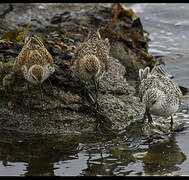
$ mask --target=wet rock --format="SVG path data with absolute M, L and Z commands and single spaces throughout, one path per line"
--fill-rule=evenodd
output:
M 147 50 L 148 38 L 143 34 L 141 24 L 139 19 L 133 19 L 125 12 L 121 12 L 117 21 L 115 27 L 110 28 L 108 24 L 112 23 L 113 13 L 110 8 L 102 4 L 65 4 L 47 4 L 13 4 L 13 8 L 9 13 L 5 15 L 5 20 L 11 24 L 9 29 L 14 28 L 18 36 L 20 27 L 23 34 L 36 34 L 42 38 L 44 44 L 54 58 L 56 71 L 53 75 L 49 78 L 53 86 L 53 91 L 48 81 L 43 83 L 44 89 L 42 100 L 39 87 L 31 86 L 31 94 L 27 93 L 26 82 L 22 77 L 13 77 L 17 80 L 13 84 L 13 91 L 9 89 L 5 90 L 2 85 L 4 76 L 12 71 L 9 67 L 0 73 L 1 79 L 0 96 L 1 94 L 0 109 L 1 116 L 0 119 L 0 127 L 6 129 L 12 129 L 27 133 L 47 135 L 54 134 L 61 136 L 79 136 L 83 134 L 101 132 L 116 133 L 128 126 L 144 114 L 144 106 L 135 93 L 135 88 L 128 84 L 129 79 L 125 76 L 138 79 L 138 69 L 148 64 L 152 65 L 154 61 L 153 57 L 148 54 Z M 79 80 L 75 79 L 69 67 L 71 63 L 71 57 L 73 56 L 75 47 L 81 42 L 85 40 L 86 35 L 91 28 L 100 29 L 102 38 L 109 37 L 111 46 L 111 62 L 109 70 L 100 81 L 99 104 L 99 110 L 92 107 L 88 98 L 84 95 L 83 86 Z M 16 49 L 13 58 L 18 54 L 21 46 L 23 46 L 23 38 L 18 42 L 19 46 L 15 45 Z M 10 57 L 5 56 L 4 66 L 10 64 Z M 6 49 L 11 49 L 7 45 Z
M 74 91 L 73 87 L 77 85 L 68 81 L 69 75 L 68 73 L 62 85 L 58 84 L 56 87 L 54 79 L 57 76 L 56 71 L 51 83 L 55 84 L 52 97 L 45 94 L 44 98 L 45 100 L 40 99 L 39 88 L 33 86 L 31 98 L 27 97 L 27 92 L 21 94 L 18 99 L 18 91 L 13 95 L 16 102 L 12 108 L 8 106 L 6 98 L 11 98 L 5 96 L 3 101 L 1 101 L 1 106 L 0 111 L 2 115 L 1 118 L 1 126 L 5 128 L 9 127 L 9 128 L 13 127 L 20 131 L 38 134 L 46 134 L 71 135 L 78 135 L 87 131 L 92 133 L 95 132 L 97 127 L 99 114 L 102 121 L 108 119 L 107 126 L 111 127 L 112 130 L 116 130 L 124 128 L 132 122 L 136 116 L 140 115 L 144 107 L 135 96 L 132 96 L 132 89 L 130 89 L 126 80 L 123 76 L 125 73 L 125 68 L 120 64 L 118 60 L 111 58 L 111 65 L 110 71 L 105 74 L 100 83 L 100 87 L 99 104 L 101 111 L 99 112 L 91 109 L 90 104 L 84 99 L 79 91 Z M 49 92 L 50 88 L 48 82 L 45 82 L 44 86 Z M 31 101 L 31 117 L 28 109 L 26 108 Z M 13 96 L 10 100 L 13 101 Z M 115 81 L 116 86 L 113 85 Z M 20 87 L 21 83 L 19 83 Z

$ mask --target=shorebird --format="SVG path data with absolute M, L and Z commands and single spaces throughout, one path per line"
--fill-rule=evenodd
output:
M 164 71 L 164 69 L 159 65 L 161 64 L 156 64 L 150 73 L 150 68 L 146 67 L 144 70 L 142 69 L 139 70 L 140 85 L 139 88 L 139 96 L 141 100 L 146 106 L 146 111 L 143 120 L 145 120 L 147 115 L 148 119 L 148 123 L 152 123 L 152 119 L 151 114 L 158 116 L 163 116 L 161 117 L 167 118 L 171 116 L 171 123 L 170 121 L 171 129 L 172 132 L 173 128 L 173 117 L 172 115 L 178 110 L 181 103 L 182 93 L 178 85 L 169 78 L 168 73 Z
M 85 85 L 85 90 L 90 94 L 88 94 L 93 100 L 95 106 L 97 105 L 98 93 L 99 85 L 99 81 L 102 77 L 105 71 L 108 71 L 110 62 L 109 55 L 110 50 L 110 46 L 108 38 L 104 40 L 102 40 L 99 30 L 95 31 L 96 30 L 91 30 L 88 34 L 87 40 L 79 45 L 76 49 L 75 53 L 72 59 L 72 64 L 71 69 L 75 76 L 81 80 Z M 91 95 L 93 94 L 86 85 L 91 82 L 94 84 L 95 88 L 96 98 L 92 98 Z
M 15 84 L 16 83 L 13 77 L 18 74 L 22 76 L 26 79 L 28 83 L 27 84 L 28 94 L 30 95 L 29 89 L 29 83 L 33 84 L 38 85 L 39 85 L 41 92 L 41 99 L 42 97 L 42 84 L 50 75 L 54 73 L 55 69 L 54 66 L 54 62 L 52 57 L 43 44 L 37 36 L 27 36 L 25 39 L 24 45 L 13 65 L 12 71 L 3 78 L 3 86 L 5 89 L 5 91 L 10 90 L 8 89 L 13 90 L 10 86 Z M 29 107 L 30 117 L 31 115 L 30 109 L 30 105 L 29 103 Z M 51 87 L 52 89 L 52 84 Z
M 43 44 L 39 39 L 37 36 L 33 36 L 29 37 L 29 36 L 25 38 L 25 43 L 15 62 L 13 66 L 13 72 L 19 72 L 23 73 L 24 78 L 29 82 L 33 84 L 39 85 L 43 83 L 50 75 L 54 73 L 55 69 L 54 66 L 54 62 L 52 57 Z

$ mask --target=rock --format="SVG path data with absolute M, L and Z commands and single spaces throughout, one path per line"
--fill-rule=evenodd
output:
M 70 90 L 65 91 L 61 89 L 61 86 L 54 86 L 53 96 L 48 96 L 45 94 L 45 99 L 44 101 L 40 99 L 39 89 L 37 87 L 32 89 L 32 96 L 30 100 L 26 95 L 26 91 L 22 104 L 18 98 L 17 102 L 13 108 L 8 107 L 7 100 L 1 101 L 1 106 L 0 110 L 1 116 L 0 120 L 2 128 L 10 128 L 12 127 L 18 131 L 44 135 L 49 134 L 53 134 L 65 136 L 72 135 L 72 136 L 88 132 L 95 132 L 98 121 L 97 120 L 99 112 L 90 110 L 90 105 L 83 101 L 80 94 Z M 114 130 L 122 129 L 134 121 L 134 117 L 138 116 L 144 107 L 139 101 L 137 97 L 133 96 L 133 93 L 123 75 L 125 74 L 125 70 L 124 66 L 120 64 L 118 60 L 111 58 L 110 70 L 105 74 L 100 83 L 99 105 L 101 110 L 100 114 L 102 119 L 108 119 L 109 126 Z M 31 117 L 27 108 L 29 101 L 33 101 L 32 107 L 30 107 Z M 46 90 L 50 88 L 47 82 L 45 82 Z M 21 98 L 24 96 L 20 94 Z
M 148 64 L 152 65 L 154 61 L 153 57 L 148 54 L 147 49 L 148 40 L 141 32 L 141 27 L 138 19 L 133 19 L 127 14 L 122 12 L 117 21 L 116 26 L 111 29 L 108 25 L 112 22 L 113 14 L 110 7 L 108 7 L 103 4 L 64 4 L 57 4 L 56 6 L 49 4 L 35 4 L 21 5 L 13 4 L 13 8 L 9 13 L 5 15 L 5 20 L 11 22 L 10 29 L 13 27 L 22 28 L 22 34 L 36 34 L 41 37 L 45 45 L 55 60 L 56 72 L 49 78 L 53 86 L 53 92 L 48 81 L 44 82 L 43 93 L 44 99 L 41 99 L 41 92 L 39 87 L 31 86 L 31 94 L 29 94 L 26 88 L 26 81 L 21 77 L 15 77 L 16 80 L 13 87 L 13 91 L 10 89 L 5 90 L 1 84 L 5 75 L 11 73 L 10 64 L 10 58 L 5 56 L 4 68 L 8 64 L 8 68 L 0 74 L 1 83 L 0 92 L 1 99 L 0 104 L 0 127 L 6 129 L 12 129 L 16 131 L 33 134 L 52 135 L 52 134 L 65 137 L 71 136 L 86 135 L 89 133 L 112 133 L 115 135 L 120 131 L 134 122 L 140 117 L 142 117 L 144 112 L 144 106 L 135 93 L 135 87 L 128 84 L 129 77 L 133 77 L 136 81 L 138 78 L 138 68 L 143 67 Z M 74 47 L 84 40 L 88 32 L 91 28 L 98 29 L 99 27 L 102 38 L 109 37 L 111 46 L 111 64 L 109 70 L 100 81 L 99 104 L 99 110 L 94 109 L 90 104 L 87 98 L 83 96 L 82 84 L 78 80 L 74 79 L 73 75 L 69 68 L 71 58 L 74 52 Z M 23 43 L 23 39 L 19 42 L 15 39 L 10 39 L 15 42 L 14 46 L 18 51 Z M 15 37 L 20 33 L 16 30 Z M 31 27 L 26 26 L 31 23 Z M 28 31 L 26 27 L 30 27 Z M 16 42 L 19 44 L 18 48 Z

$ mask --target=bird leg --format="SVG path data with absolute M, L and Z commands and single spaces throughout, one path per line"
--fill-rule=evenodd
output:
M 53 93 L 53 87 L 51 82 L 49 78 L 48 77 L 49 84 L 50 82 L 51 89 L 52 95 Z
M 142 119 L 142 122 L 143 124 L 146 119 L 146 114 L 147 116 L 146 110 Z
M 26 84 L 26 86 L 29 99 L 30 97 L 31 97 L 30 94 L 31 96 L 31 91 L 29 85 L 29 83 Z M 31 101 L 29 100 L 28 107 L 29 116 L 31 117 Z
M 44 89 L 42 84 L 39 84 L 39 85 L 41 96 L 42 101 L 44 99 L 43 95 L 43 91 Z
M 143 116 L 142 121 L 143 124 L 146 118 L 147 115 L 148 118 L 148 123 L 152 124 L 151 123 L 153 122 L 152 119 L 151 115 L 148 108 L 146 108 L 146 110 L 144 114 L 144 118 Z
M 96 95 L 95 102 L 94 106 L 98 108 L 98 99 L 99 85 L 99 80 L 97 81 L 94 75 L 92 78 L 92 82 L 93 81 L 95 88 L 95 93 Z
M 83 81 L 79 81 L 81 80 L 76 76 L 73 76 L 73 81 L 78 84 L 82 87 L 81 90 L 81 92 L 83 92 L 85 97 L 86 97 L 90 104 L 94 104 L 95 103 L 95 99 L 93 93 L 92 92 Z
M 41 83 L 41 87 L 44 93 L 49 96 L 53 96 L 53 87 L 51 82 L 49 78 L 48 79 L 50 86 L 51 92 L 46 90 L 42 84 Z M 41 95 L 41 97 L 42 97 L 42 96 Z
M 84 86 L 84 95 L 85 97 L 89 97 L 89 101 L 91 104 L 95 104 L 95 99 L 92 91 L 85 85 Z
M 97 100 L 98 96 L 99 81 L 96 81 L 95 75 L 94 77 L 93 75 L 92 80 L 94 84 L 95 88 L 96 97 L 95 97 L 93 92 L 88 88 L 86 84 L 81 81 L 79 81 L 79 84 L 84 87 L 81 89 L 84 90 L 84 96 L 86 97 L 90 104 L 91 104 L 98 108 Z M 78 78 L 78 80 L 80 79 L 76 76 L 74 76 L 74 80 L 76 83 Z
M 152 118 L 148 108 L 146 108 L 146 114 L 148 118 L 148 121 L 151 125 L 153 121 L 152 122 Z
M 170 121 L 171 128 L 171 132 L 173 132 L 173 116 L 171 116 L 171 123 Z

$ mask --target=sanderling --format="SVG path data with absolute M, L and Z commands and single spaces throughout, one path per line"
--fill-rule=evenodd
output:
M 145 121 L 147 115 L 149 124 L 150 123 L 152 123 L 152 118 L 150 114 L 167 118 L 167 117 L 171 116 L 171 130 L 173 130 L 173 117 L 172 115 L 178 110 L 181 103 L 182 93 L 178 85 L 169 78 L 168 73 L 166 73 L 162 67 L 158 64 L 156 64 L 150 73 L 150 68 L 146 67 L 144 70 L 142 69 L 139 70 L 140 85 L 139 88 L 139 96 L 141 100 L 146 106 L 146 110 L 143 121 L 144 119 Z
M 76 49 L 75 53 L 72 59 L 72 64 L 71 69 L 74 74 L 85 84 L 85 89 L 91 94 L 92 92 L 87 88 L 86 84 L 90 82 L 94 83 L 95 89 L 96 97 L 97 98 L 93 99 L 95 106 L 97 105 L 98 93 L 99 85 L 99 81 L 102 77 L 105 71 L 108 71 L 110 62 L 109 55 L 110 50 L 110 46 L 108 38 L 104 39 L 103 41 L 101 37 L 99 31 L 91 30 L 88 35 L 87 40 L 79 45 Z
M 37 36 L 33 36 L 29 37 L 26 37 L 25 39 L 25 43 L 14 64 L 13 69 L 14 72 L 22 72 L 25 79 L 30 82 L 34 84 L 41 84 L 55 71 L 53 58 L 52 57 L 43 44 L 39 39 Z

